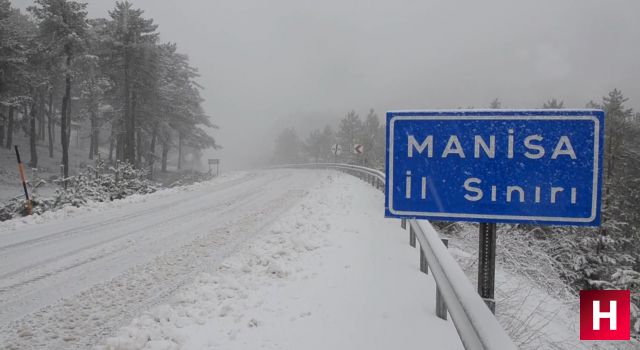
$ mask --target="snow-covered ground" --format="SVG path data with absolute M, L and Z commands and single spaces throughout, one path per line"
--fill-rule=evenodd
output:
M 0 223 L 0 344 L 7 349 L 150 348 L 154 349 L 343 348 L 423 348 L 427 343 L 438 349 L 461 349 L 453 324 L 434 317 L 434 281 L 419 272 L 416 251 L 409 247 L 397 221 L 382 218 L 383 195 L 355 178 L 340 173 L 297 170 L 274 170 L 231 174 L 209 182 L 77 209 L 71 208 L 37 217 Z
M 550 265 L 549 258 L 543 250 L 522 237 L 506 236 L 518 234 L 518 232 L 499 232 L 497 252 L 496 283 L 496 316 L 503 327 L 519 347 L 524 350 L 589 349 L 608 349 L 625 350 L 640 349 L 640 344 L 636 341 L 625 342 L 579 341 L 579 296 L 567 286 L 553 266 Z M 457 223 L 453 235 L 448 235 L 450 251 L 466 272 L 469 279 L 475 284 L 477 280 L 477 256 L 478 240 L 477 227 L 468 223 Z
M 416 250 L 409 247 L 406 233 L 401 230 L 398 220 L 383 219 L 383 195 L 356 178 L 336 172 L 325 172 L 322 179 L 295 208 L 267 227 L 253 240 L 247 242 L 217 268 L 199 275 L 195 282 L 180 289 L 168 303 L 157 306 L 137 317 L 114 336 L 103 341 L 99 349 L 403 349 L 458 349 L 462 347 L 452 323 L 435 318 L 435 286 L 431 278 L 419 272 Z
M 204 184 L 174 189 L 81 209 L 70 208 L 43 216 L 0 223 L 0 344 L 7 348 L 29 349 L 33 348 L 54 349 L 87 348 L 150 307 L 166 300 L 180 286 L 191 281 L 197 273 L 210 270 L 235 251 L 237 245 L 259 232 L 298 202 L 306 194 L 306 188 L 318 182 L 322 174 L 311 172 L 279 171 L 241 174 L 237 176 L 226 176 Z

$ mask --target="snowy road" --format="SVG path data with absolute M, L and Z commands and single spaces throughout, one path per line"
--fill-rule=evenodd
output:
M 297 204 L 251 239 L 246 241 L 217 267 L 196 277 L 193 282 L 179 288 L 169 300 L 138 315 L 128 324 L 118 330 L 116 335 L 103 340 L 94 350 L 238 350 L 254 349 L 275 350 L 354 350 L 420 349 L 461 350 L 462 345 L 451 321 L 443 321 L 435 316 L 435 284 L 430 275 L 424 274 L 418 270 L 419 251 L 408 244 L 408 232 L 400 227 L 398 220 L 384 218 L 384 195 L 356 177 L 337 172 L 320 172 L 324 177 L 312 186 Z
M 0 343 L 3 348 L 27 348 L 68 349 L 89 347 L 148 308 L 164 301 L 178 288 L 191 280 L 198 273 L 211 269 L 232 253 L 237 246 L 280 216 L 305 196 L 308 188 L 322 176 L 322 172 L 281 170 L 243 174 L 219 179 L 203 185 L 161 192 L 127 203 L 112 205 L 97 211 L 55 218 L 44 223 L 19 225 L 14 229 L 4 229 L 0 236 Z

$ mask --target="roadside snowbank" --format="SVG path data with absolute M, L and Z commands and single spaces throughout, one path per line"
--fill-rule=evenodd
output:
M 181 289 L 170 303 L 153 308 L 119 330 L 117 335 L 104 341 L 98 349 L 408 349 L 413 348 L 458 349 L 462 347 L 452 323 L 435 318 L 435 283 L 419 271 L 416 250 L 409 247 L 406 233 L 400 229 L 398 221 L 383 218 L 383 196 L 355 178 L 339 173 L 331 173 L 305 197 L 301 204 L 283 216 L 214 271 L 199 276 L 194 283 Z

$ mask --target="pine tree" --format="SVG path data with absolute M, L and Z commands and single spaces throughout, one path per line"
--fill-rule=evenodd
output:
M 371 109 L 368 114 L 364 122 L 360 139 L 364 147 L 364 152 L 365 166 L 376 166 L 378 161 L 375 151 L 378 147 L 378 143 L 385 141 L 379 138 L 380 121 L 377 115 L 373 109 Z
M 359 116 L 355 111 L 350 111 L 340 122 L 338 133 L 338 139 L 345 152 L 346 158 L 351 162 L 355 162 L 355 157 L 351 151 L 354 144 L 359 142 L 359 138 L 361 135 L 363 126 L 362 121 Z
M 109 12 L 110 17 L 109 28 L 111 41 L 109 44 L 113 58 L 110 64 L 114 66 L 112 80 L 116 81 L 117 88 L 116 93 L 122 97 L 122 115 L 119 125 L 117 147 L 117 157 L 133 164 L 137 163 L 136 137 L 138 98 L 145 85 L 143 80 L 147 75 L 147 65 L 149 56 L 153 54 L 158 39 L 157 28 L 152 19 L 143 18 L 144 11 L 140 9 L 134 9 L 131 3 L 125 1 L 116 3 L 115 8 Z
M 546 109 L 560 109 L 564 108 L 564 102 L 555 98 L 552 98 L 543 104 L 543 108 Z
M 323 138 L 323 134 L 320 130 L 316 129 L 309 133 L 307 138 L 304 143 L 304 145 L 306 152 L 311 158 L 312 162 L 319 163 L 322 158 L 324 151 L 323 149 L 324 145 Z
M 291 128 L 287 128 L 280 133 L 276 140 L 274 155 L 274 162 L 278 164 L 290 164 L 299 163 L 302 159 L 301 154 L 302 148 L 302 144 L 295 129 Z
M 39 22 L 41 41 L 47 46 L 51 46 L 53 56 L 64 60 L 65 83 L 61 111 L 61 127 L 62 165 L 65 178 L 69 176 L 69 150 L 71 98 L 74 59 L 84 51 L 87 26 L 86 13 L 86 3 L 67 0 L 35 0 L 35 6 L 30 6 L 29 10 Z
M 27 44 L 29 33 L 29 22 L 26 16 L 22 15 L 19 10 L 12 8 L 9 1 L 5 0 L 0 0 L 0 40 L 0 108 L 4 107 L 6 110 L 6 148 L 11 148 L 13 143 L 13 135 L 15 127 L 15 122 L 14 117 L 15 111 L 29 101 L 30 97 L 29 92 L 29 85 L 27 82 L 28 68 L 28 49 Z

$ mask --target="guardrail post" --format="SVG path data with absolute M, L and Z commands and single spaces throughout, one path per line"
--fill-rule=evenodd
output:
M 436 316 L 444 320 L 447 320 L 447 308 L 444 299 L 440 290 L 436 285 L 437 290 L 436 291 Z M 443 244 L 448 248 L 448 239 L 442 239 Z
M 424 251 L 421 245 L 420 250 L 420 271 L 426 274 L 428 274 L 428 264 Z
M 406 221 L 405 219 L 401 219 L 401 227 L 402 229 L 406 229 Z
M 409 227 L 409 231 L 410 245 L 415 248 L 416 246 L 416 238 L 413 226 L 410 223 Z

